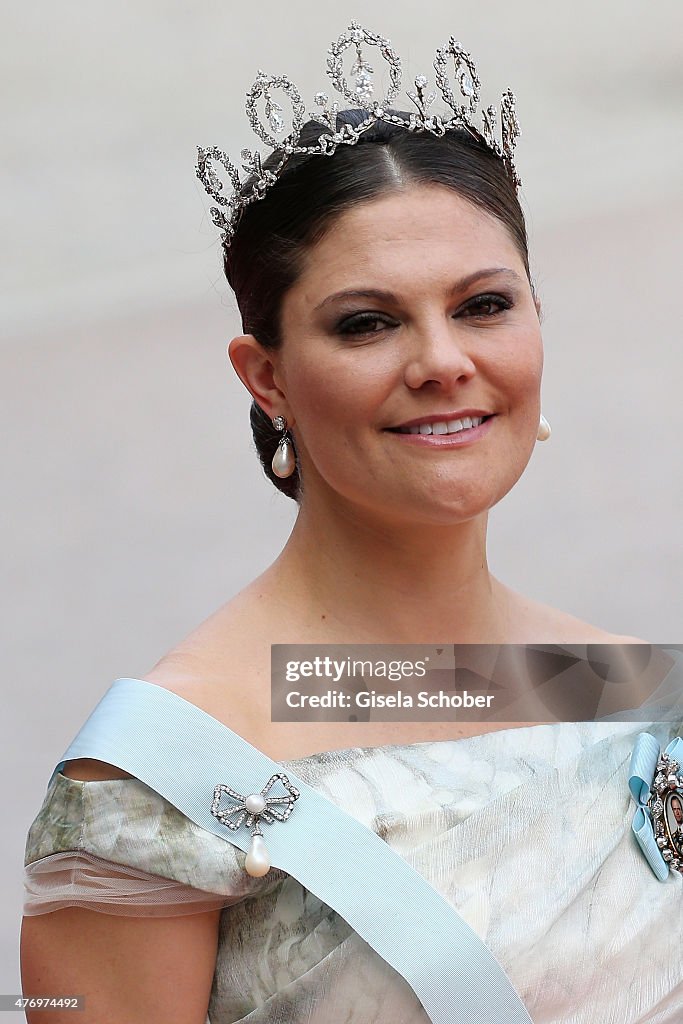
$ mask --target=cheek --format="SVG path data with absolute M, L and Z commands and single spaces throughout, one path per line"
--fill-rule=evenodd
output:
M 540 390 L 544 359 L 542 341 L 540 332 L 534 331 L 526 335 L 511 339 L 510 343 L 497 351 L 495 357 L 488 362 L 488 373 L 515 399 L 526 399 Z
M 292 385 L 286 390 L 297 421 L 302 430 L 319 429 L 320 424 L 331 425 L 335 423 L 342 429 L 344 424 L 352 426 L 376 415 L 377 407 L 390 387 L 385 368 L 377 364 L 377 360 L 346 359 L 337 355 L 336 359 L 307 360 L 291 370 L 289 376 Z

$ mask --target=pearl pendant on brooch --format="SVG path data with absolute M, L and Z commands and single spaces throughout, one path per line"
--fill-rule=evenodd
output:
M 283 772 L 273 775 L 261 791 L 244 796 L 225 784 L 215 786 L 211 812 L 222 824 L 235 832 L 244 824 L 251 829 L 252 839 L 245 861 L 245 870 L 251 877 L 262 877 L 267 874 L 271 866 L 270 856 L 261 831 L 261 821 L 271 824 L 275 821 L 284 822 L 289 818 L 295 801 L 299 798 L 300 794 Z M 278 781 L 286 792 L 280 795 L 268 795 Z M 220 806 L 223 795 L 230 796 L 235 803 L 224 807 Z
M 268 873 L 271 865 L 270 858 L 266 845 L 261 834 L 258 833 L 253 835 L 250 847 L 245 860 L 245 869 L 248 874 L 253 877 L 261 877 Z
M 250 876 L 257 877 L 263 877 L 269 870 L 271 865 L 269 853 L 260 831 L 253 830 L 250 848 L 245 859 L 245 869 Z M 263 813 L 266 808 L 266 799 L 261 793 L 247 796 L 245 800 L 245 808 L 249 814 L 257 816 Z

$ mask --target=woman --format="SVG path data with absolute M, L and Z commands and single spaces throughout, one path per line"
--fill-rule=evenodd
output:
M 679 957 L 661 926 L 673 891 L 654 880 L 628 835 L 630 812 L 624 772 L 640 724 L 611 723 L 503 728 L 500 723 L 318 722 L 314 726 L 269 721 L 271 645 L 283 643 L 540 644 L 640 643 L 526 598 L 492 576 L 485 557 L 488 513 L 520 479 L 537 441 L 549 435 L 539 406 L 543 358 L 538 301 L 530 277 L 524 219 L 517 199 L 510 109 L 502 145 L 462 120 L 443 133 L 424 127 L 431 114 L 421 79 L 412 96 L 424 129 L 408 128 L 408 114 L 367 119 L 363 111 L 328 112 L 295 132 L 300 148 L 315 147 L 332 122 L 349 133 L 330 156 L 278 152 L 263 165 L 275 176 L 260 193 L 252 187 L 262 171 L 247 157 L 254 176 L 217 221 L 224 229 L 226 275 L 237 296 L 245 331 L 228 348 L 233 366 L 253 397 L 252 423 L 259 454 L 270 480 L 300 505 L 292 535 L 275 563 L 140 677 L 211 715 L 376 832 L 441 893 L 495 954 L 534 1021 L 673 1021 L 681 1010 Z M 245 874 L 241 853 L 195 824 L 140 780 L 103 759 L 72 757 L 55 777 L 28 839 L 27 860 L 33 897 L 23 927 L 24 990 L 84 993 L 91 1021 L 205 1022 L 264 1021 L 427 1021 L 415 993 L 333 908 L 283 870 Z M 356 95 L 368 103 L 371 69 L 360 46 L 377 44 L 392 69 L 393 50 L 354 25 L 331 52 L 333 62 L 356 45 Z M 463 99 L 477 94 L 476 72 L 450 41 Z M 252 97 L 266 100 L 266 140 L 282 122 L 261 75 Z M 637 949 L 649 950 L 648 986 L 635 982 Z M 219 190 L 200 153 L 200 172 L 221 203 Z M 663 746 L 672 730 L 654 726 Z M 361 902 L 374 899 L 355 879 Z

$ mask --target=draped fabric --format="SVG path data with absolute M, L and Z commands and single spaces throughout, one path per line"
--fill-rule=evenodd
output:
M 672 1024 L 683 1019 L 683 959 L 679 951 L 683 920 L 683 877 L 674 871 L 663 883 L 655 878 L 629 830 L 634 809 L 628 787 L 629 760 L 637 734 L 647 728 L 664 746 L 680 729 L 680 723 L 608 722 L 546 725 L 500 731 L 466 739 L 328 752 L 282 763 L 375 831 L 439 890 L 486 942 L 509 976 L 536 1024 Z M 218 953 L 208 1017 L 210 1024 L 313 1024 L 341 1020 L 353 1024 L 426 1024 L 427 1018 L 408 985 L 369 948 L 340 917 L 284 872 L 273 869 L 260 880 L 245 874 L 243 852 L 195 825 L 138 779 L 80 782 L 57 774 L 30 831 L 26 848 L 28 913 L 43 913 L 68 905 L 87 906 L 105 913 L 172 915 L 222 907 Z M 357 878 L 358 899 L 373 899 Z
M 122 864 L 115 863 L 81 850 L 53 854 L 27 866 L 25 873 L 25 892 L 24 915 L 32 916 L 72 906 L 123 916 L 173 916 L 205 912 L 230 906 L 235 900 Z

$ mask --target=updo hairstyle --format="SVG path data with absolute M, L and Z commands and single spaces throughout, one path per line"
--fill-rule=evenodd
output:
M 529 274 L 527 235 L 523 213 L 502 160 L 481 140 L 463 128 L 438 137 L 427 132 L 413 132 L 379 120 L 353 145 L 340 145 L 332 156 L 298 154 L 291 156 L 277 183 L 266 192 L 265 197 L 245 207 L 231 243 L 224 251 L 224 269 L 241 314 L 244 333 L 252 334 L 264 348 L 277 349 L 281 344 L 280 313 L 283 296 L 299 277 L 306 251 L 321 239 L 333 219 L 351 207 L 412 185 L 441 184 L 498 219 L 507 228 Z M 251 427 L 257 452 L 267 477 L 286 495 L 299 503 L 302 491 L 298 465 L 291 477 L 280 479 L 272 471 L 271 463 L 281 435 L 273 427 L 270 419 L 254 400 L 250 412 Z M 309 121 L 301 131 L 301 145 L 312 145 L 327 128 L 315 121 Z M 356 126 L 365 118 L 362 110 L 339 111 L 336 127 L 346 123 Z M 277 153 L 264 162 L 264 168 L 273 167 Z

